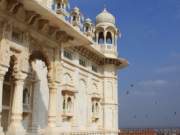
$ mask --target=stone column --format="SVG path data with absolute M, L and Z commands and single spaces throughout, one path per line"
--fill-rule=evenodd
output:
M 2 115 L 1 117 L 2 111 L 2 105 L 3 91 L 3 84 L 5 73 L 7 72 L 8 68 L 4 68 L 0 67 L 0 135 L 4 135 L 2 126 L 1 125 L 1 119 Z
M 19 75 L 15 75 L 15 79 L 14 84 L 15 84 L 14 88 L 14 92 L 13 99 L 12 108 L 11 121 L 10 125 L 8 129 L 7 135 L 25 135 L 25 133 L 26 133 L 24 128 L 22 124 L 22 120 L 23 106 L 23 91 L 25 78 L 28 77 L 24 74 L 17 74 Z
M 107 43 L 106 41 L 107 31 L 104 31 L 104 45 L 108 44 Z M 107 48 L 107 47 L 106 46 L 106 48 Z
M 56 127 L 56 123 L 57 107 L 57 86 L 55 82 L 50 82 L 49 85 L 49 101 L 48 116 L 48 126 L 45 132 L 45 135 L 56 135 L 57 133 Z
M 39 135 L 41 131 L 40 132 L 39 119 L 39 115 L 40 113 L 38 104 L 39 100 L 38 101 L 40 94 L 39 95 L 40 91 L 39 93 L 40 89 L 39 91 L 40 87 L 39 89 L 40 85 L 40 80 L 36 78 L 35 82 L 33 84 L 33 88 L 34 86 L 33 91 L 33 96 L 32 105 L 33 103 L 32 108 L 32 117 L 31 124 L 29 128 L 29 133 L 30 131 L 32 135 L 33 134 Z

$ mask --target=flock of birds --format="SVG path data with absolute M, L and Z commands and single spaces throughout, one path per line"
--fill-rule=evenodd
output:
M 127 92 L 126 90 L 126 95 L 130 95 L 131 94 L 129 90 Z M 177 111 L 173 112 L 173 116 L 177 116 L 177 112 L 175 112 Z M 149 117 L 149 115 L 147 114 L 145 114 L 145 118 L 148 119 Z M 136 113 L 133 117 L 135 120 L 137 117 Z M 154 104 L 157 105 L 158 105 L 158 101 L 155 101 Z M 131 84 L 130 87 L 133 88 L 134 86 L 134 84 Z

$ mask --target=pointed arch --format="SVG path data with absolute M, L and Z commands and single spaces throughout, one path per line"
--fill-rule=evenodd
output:
M 38 59 L 38 60 L 42 60 L 46 65 L 48 70 L 51 68 L 50 63 L 50 61 L 47 55 L 44 55 L 46 54 L 39 50 L 35 50 L 33 51 L 32 52 L 29 58 L 29 63 L 32 64 L 32 62 Z
M 106 37 L 106 43 L 108 44 L 112 44 L 113 39 L 112 38 L 112 33 L 108 31 Z
M 105 36 L 104 38 L 104 33 L 103 32 L 99 32 L 98 43 L 99 44 L 104 44 Z

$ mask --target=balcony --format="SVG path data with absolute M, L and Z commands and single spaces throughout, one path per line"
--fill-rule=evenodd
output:
M 66 112 L 66 111 L 62 113 L 62 117 L 71 118 L 73 117 L 73 112 Z
M 93 94 L 92 92 L 91 98 L 92 96 L 92 100 L 97 100 L 97 101 L 101 100 L 102 97 L 101 96 L 99 93 L 94 92 Z
M 69 16 L 69 14 L 65 9 L 61 8 L 56 8 L 56 12 L 57 14 L 61 14 L 65 16 Z
M 102 45 L 97 44 L 92 46 L 94 47 L 92 48 L 94 48 L 102 53 L 107 57 L 112 58 L 117 58 L 118 57 L 118 53 L 116 47 L 114 45 L 110 44 L 100 44 Z
M 96 122 L 100 119 L 99 112 L 94 112 L 96 113 L 93 113 L 92 117 L 92 121 L 95 122 Z
M 68 84 L 63 84 L 62 87 L 62 94 L 65 95 L 71 95 L 71 96 L 75 94 L 76 92 L 77 94 L 77 92 L 74 87 L 74 85 Z

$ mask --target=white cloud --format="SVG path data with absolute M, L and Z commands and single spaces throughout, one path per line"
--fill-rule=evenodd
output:
M 140 86 L 151 87 L 159 87 L 164 86 L 169 83 L 165 80 L 146 80 L 148 81 L 143 81 L 139 83 Z
M 180 66 L 176 65 L 171 65 L 173 66 L 165 66 L 157 69 L 156 72 L 159 73 L 169 73 L 172 72 L 170 73 L 180 71 Z

